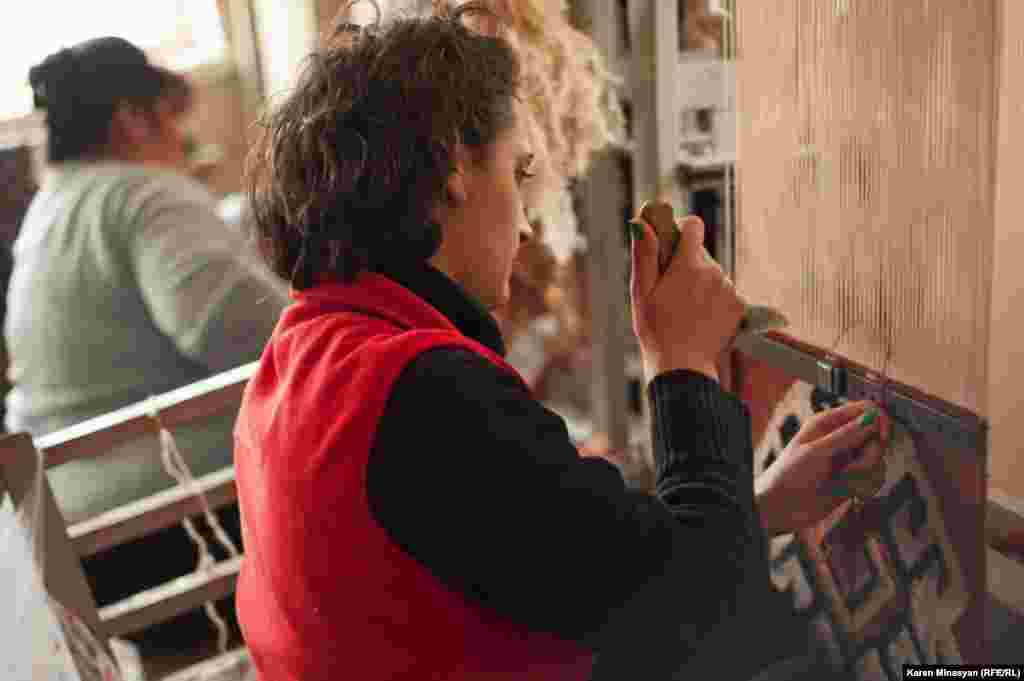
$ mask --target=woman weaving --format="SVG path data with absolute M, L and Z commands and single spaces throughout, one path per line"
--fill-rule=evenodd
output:
M 531 172 L 517 91 L 519 64 L 505 39 L 474 34 L 460 19 L 480 7 L 471 3 L 446 16 L 395 19 L 385 25 L 341 33 L 313 56 L 293 92 L 270 117 L 254 153 L 250 189 L 256 223 L 274 269 L 292 280 L 293 303 L 282 316 L 247 390 L 236 428 L 236 466 L 246 557 L 236 592 L 240 623 L 262 681 L 501 679 L 673 678 L 700 668 L 715 668 L 717 679 L 745 678 L 794 650 L 772 613 L 785 617 L 770 588 L 765 537 L 817 521 L 838 503 L 815 492 L 833 471 L 834 456 L 889 428 L 884 418 L 862 428 L 865 403 L 848 404 L 810 421 L 754 488 L 750 418 L 744 404 L 720 388 L 715 362 L 734 334 L 743 306 L 721 269 L 706 260 L 700 220 L 684 222 L 681 251 L 665 275 L 658 277 L 655 238 L 649 225 L 633 246 L 633 319 L 648 377 L 658 481 L 655 497 L 627 488 L 619 471 L 604 459 L 579 457 L 562 419 L 535 401 L 515 371 L 503 361 L 504 341 L 489 311 L 506 304 L 517 247 L 530 233 L 521 196 Z

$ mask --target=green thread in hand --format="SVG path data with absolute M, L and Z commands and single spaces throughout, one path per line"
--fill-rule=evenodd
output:
M 872 406 L 865 412 L 861 422 L 861 427 L 868 427 L 874 422 L 878 415 L 879 411 L 877 407 Z
M 855 495 L 854 491 L 850 485 L 853 483 L 872 480 L 874 475 L 873 471 L 851 471 L 840 475 L 840 477 L 825 484 L 825 493 L 831 496 L 844 497 L 850 497 Z
M 841 498 L 847 498 L 853 496 L 853 492 L 849 485 L 844 478 L 826 483 L 824 490 L 824 493 L 829 496 Z
M 641 240 L 643 237 L 643 227 L 638 221 L 634 220 L 627 221 L 627 229 L 632 240 Z

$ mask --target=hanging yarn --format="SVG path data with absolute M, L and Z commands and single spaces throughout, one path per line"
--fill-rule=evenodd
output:
M 161 458 L 165 471 L 192 496 L 198 499 L 205 519 L 217 540 L 233 559 L 242 554 L 228 535 L 211 509 L 204 493 L 198 486 L 190 469 L 181 454 L 173 436 L 160 420 L 159 415 L 150 398 L 150 408 L 149 415 L 158 432 L 161 448 Z M 207 542 L 189 517 L 182 519 L 182 525 L 187 534 L 197 548 L 198 555 L 196 571 L 210 570 L 216 562 Z M 204 610 L 218 634 L 218 650 L 222 654 L 227 651 L 229 634 L 227 624 L 217 609 L 215 602 L 211 601 L 204 604 Z
M 683 33 L 685 37 L 685 49 L 717 49 L 725 44 L 719 40 L 726 30 L 722 21 L 724 12 L 721 7 L 709 8 L 708 0 L 686 0 L 684 18 Z
M 66 639 L 71 658 L 76 661 L 81 681 L 122 681 L 124 675 L 116 662 L 104 648 L 95 634 L 76 614 L 48 595 L 48 601 L 51 609 L 55 614 Z
M 544 300 L 548 312 L 560 321 L 562 346 L 580 342 L 579 322 L 582 315 L 580 296 L 572 295 L 578 285 L 566 282 L 577 273 L 573 256 L 585 247 L 569 183 L 586 176 L 593 154 L 611 146 L 626 144 L 625 121 L 619 95 L 622 78 L 610 71 L 607 60 L 590 37 L 568 22 L 568 3 L 563 0 L 489 0 L 488 4 L 510 28 L 503 34 L 519 55 L 522 68 L 522 95 L 527 115 L 526 128 L 535 156 L 535 177 L 524 186 L 524 202 L 543 248 L 521 251 L 520 258 L 527 269 L 547 251 L 556 263 L 545 279 L 532 279 L 531 284 Z M 511 306 L 522 305 L 522 301 L 513 300 Z

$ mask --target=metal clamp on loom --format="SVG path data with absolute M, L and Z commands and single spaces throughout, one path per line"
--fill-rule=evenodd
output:
M 792 347 L 786 344 L 762 335 L 740 335 L 735 342 L 735 348 L 750 356 L 764 362 L 789 375 L 805 382 L 811 383 L 840 398 L 848 397 L 849 383 L 847 369 Z
M 816 363 L 816 376 L 815 384 L 824 390 L 838 397 L 847 397 L 847 373 L 845 368 L 837 366 L 825 361 L 819 360 Z
M 981 419 L 963 410 L 948 411 L 953 407 L 945 408 L 909 394 L 870 372 L 863 375 L 852 369 L 837 364 L 769 337 L 741 335 L 736 342 L 736 349 L 794 378 L 814 385 L 843 400 L 872 400 L 881 405 L 888 415 L 911 431 L 937 436 L 951 446 L 972 451 L 985 451 L 988 425 Z

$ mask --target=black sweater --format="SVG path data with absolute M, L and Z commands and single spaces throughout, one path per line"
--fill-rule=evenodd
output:
M 682 369 L 658 375 L 647 388 L 653 416 L 652 438 L 658 478 L 655 496 L 628 489 L 618 469 L 601 458 L 579 458 L 562 418 L 538 403 L 519 383 L 482 357 L 462 350 L 440 348 L 423 354 L 406 367 L 393 387 L 368 462 L 368 495 L 371 513 L 397 543 L 444 584 L 523 625 L 580 642 L 598 653 L 594 678 L 668 679 L 699 669 L 713 670 L 717 679 L 743 678 L 800 645 L 779 625 L 786 614 L 770 590 L 766 540 L 754 501 L 750 417 L 744 404 L 704 375 Z M 428 267 L 385 273 L 442 312 L 465 335 L 504 355 L 505 347 L 495 320 L 443 273 Z

